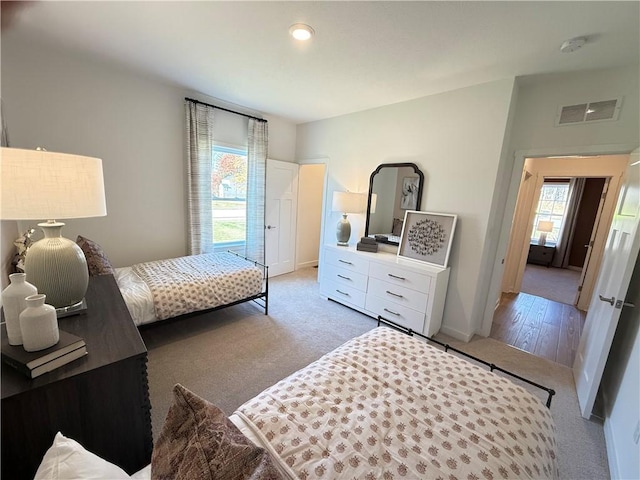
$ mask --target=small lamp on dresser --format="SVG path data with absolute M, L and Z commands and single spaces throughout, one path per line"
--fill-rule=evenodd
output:
M 61 230 L 65 224 L 54 219 L 67 219 L 106 216 L 106 206 L 101 159 L 69 154 L 50 152 L 43 150 L 29 150 L 3 147 L 0 154 L 2 166 L 0 216 L 3 220 L 48 220 L 37 225 L 44 231 L 44 238 L 32 244 L 26 255 L 25 270 L 27 281 L 37 287 L 39 293 L 46 295 L 46 302 L 56 307 L 58 317 L 80 312 L 86 308 L 84 298 L 88 284 L 88 271 L 85 256 L 76 243 L 61 236 Z
M 364 210 L 365 195 L 351 192 L 336 192 L 333 193 L 332 202 L 332 211 L 342 213 L 342 219 L 338 222 L 336 231 L 337 243 L 338 246 L 348 246 L 351 233 L 351 225 L 347 217 L 348 214 L 362 213 Z
M 542 220 L 538 222 L 537 229 L 540 233 L 540 236 L 538 241 L 538 245 L 543 246 L 546 244 L 547 234 L 553 231 L 553 227 L 554 225 L 552 221 L 542 221 Z

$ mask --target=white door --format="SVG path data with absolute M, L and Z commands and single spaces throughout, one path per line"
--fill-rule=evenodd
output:
M 586 418 L 590 417 L 611 345 L 617 326 L 622 308 L 627 308 L 624 304 L 627 291 L 640 248 L 640 233 L 638 229 L 640 221 L 640 161 L 637 149 L 631 155 L 630 161 L 620 193 L 604 252 L 600 271 L 596 284 L 574 364 L 573 371 L 582 416 Z
M 296 213 L 297 209 L 298 165 L 291 163 L 267 159 L 265 221 L 265 261 L 269 268 L 269 276 L 271 277 L 294 271 L 295 265 Z

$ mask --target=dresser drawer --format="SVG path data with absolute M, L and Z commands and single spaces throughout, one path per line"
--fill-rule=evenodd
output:
M 341 251 L 336 248 L 325 248 L 325 261 L 328 265 L 332 265 L 365 275 L 367 275 L 370 261 L 362 256 L 352 253 L 347 250 Z
M 322 293 L 328 297 L 333 299 L 341 303 L 348 304 L 364 310 L 366 294 L 365 292 L 346 285 L 334 285 L 336 284 L 327 285 L 328 281 L 323 283 Z
M 367 287 L 368 277 L 361 273 L 333 265 L 327 264 L 323 273 L 323 279 L 326 283 L 335 287 L 345 286 L 350 287 L 363 292 L 367 292 Z
M 425 315 L 423 313 L 376 296 L 367 295 L 366 302 L 366 309 L 372 312 L 377 316 L 379 315 L 400 325 L 421 333 L 423 330 Z
M 368 294 L 379 297 L 396 304 L 411 308 L 420 312 L 426 312 L 428 300 L 428 294 L 414 290 L 375 278 L 371 278 L 368 285 Z
M 408 269 L 404 269 L 398 265 L 386 264 L 371 262 L 369 268 L 369 276 L 375 278 L 388 282 L 395 285 L 415 290 L 416 291 L 425 293 L 429 292 L 431 284 L 431 277 Z

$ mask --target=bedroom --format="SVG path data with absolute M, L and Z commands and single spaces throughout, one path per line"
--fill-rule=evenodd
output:
M 625 105 L 638 105 L 638 62 L 592 70 L 586 64 L 581 71 L 481 81 L 384 107 L 312 122 L 292 120 L 264 111 L 270 127 L 269 157 L 290 162 L 327 156 L 331 190 L 367 191 L 369 173 L 385 161 L 416 161 L 426 174 L 424 205 L 431 210 L 460 213 L 462 226 L 453 246 L 451 276 L 444 317 L 445 333 L 464 338 L 480 332 L 493 304 L 488 292 L 501 281 L 496 252 L 505 240 L 503 218 L 516 201 L 508 187 L 514 182 L 509 160 L 516 150 L 551 155 L 568 154 L 573 146 L 638 145 L 638 109 L 624 108 L 618 121 L 578 127 L 554 128 L 552 117 L 560 104 L 625 95 Z M 68 222 L 65 232 L 69 239 L 80 233 L 100 241 L 116 266 L 185 254 L 186 246 L 183 182 L 183 98 L 194 93 L 191 89 L 169 84 L 101 59 L 50 44 L 40 45 L 11 36 L 11 30 L 2 38 L 2 92 L 4 112 L 12 145 L 30 148 L 41 144 L 52 150 L 92 154 L 104 158 L 108 208 L 107 218 Z M 241 91 L 237 97 L 200 97 L 205 100 L 221 100 L 260 112 L 260 108 L 242 101 Z M 326 213 L 325 242 L 333 242 L 332 226 L 339 220 L 335 213 Z M 3 227 L 3 249 L 16 236 Z M 363 231 L 363 218 L 352 218 L 355 231 Z M 486 121 L 486 112 L 491 112 L 492 123 Z M 162 190 L 161 199 L 153 193 Z M 239 144 L 234 137 L 226 141 Z

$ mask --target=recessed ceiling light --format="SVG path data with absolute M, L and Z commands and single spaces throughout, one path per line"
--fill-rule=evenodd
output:
M 308 25 L 300 23 L 298 23 L 291 26 L 289 30 L 290 35 L 297 40 L 304 41 L 308 40 L 313 36 L 314 32 L 313 28 Z

